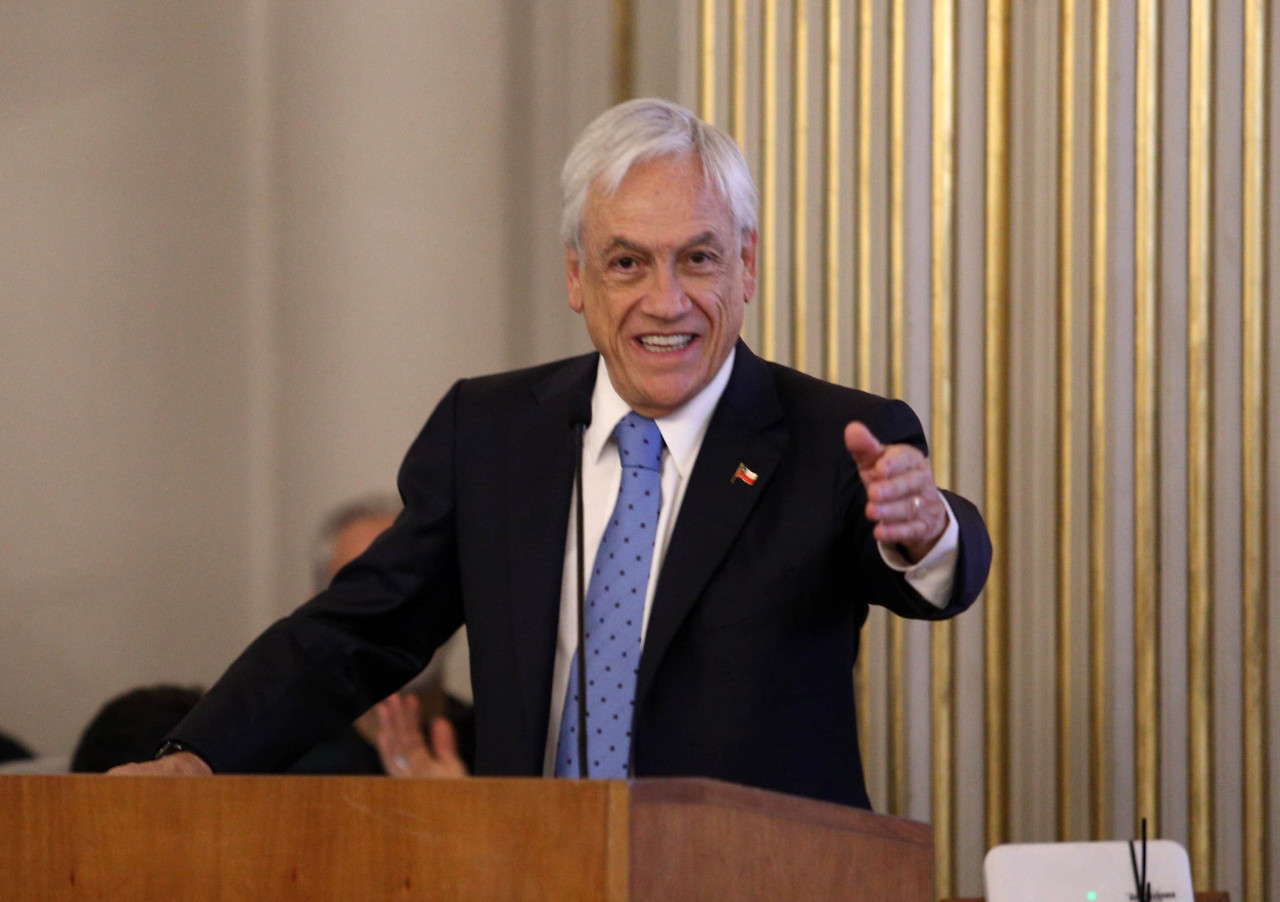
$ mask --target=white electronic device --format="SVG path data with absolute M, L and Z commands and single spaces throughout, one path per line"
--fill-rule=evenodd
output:
M 984 865 L 985 894 L 987 902 L 1135 902 L 1139 898 L 1129 843 L 1124 841 L 1089 842 L 1000 845 L 988 851 Z M 1151 887 L 1150 902 L 1193 902 L 1193 888 L 1189 859 L 1184 848 L 1173 840 L 1150 840 L 1145 843 L 1146 878 Z M 1136 840 L 1132 846 L 1141 869 L 1143 844 Z

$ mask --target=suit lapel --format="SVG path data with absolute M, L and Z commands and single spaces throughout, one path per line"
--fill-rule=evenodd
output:
M 637 709 L 642 705 L 661 661 L 674 636 L 730 547 L 767 485 L 786 447 L 785 431 L 781 424 L 783 413 L 768 367 L 739 341 L 732 376 L 715 411 L 689 481 L 661 571 L 643 647 L 637 686 Z M 754 486 L 733 476 L 741 463 L 757 474 Z
M 598 358 L 594 354 L 574 359 L 534 388 L 535 403 L 519 409 L 506 432 L 508 445 L 506 542 L 512 617 L 521 699 L 532 737 L 545 737 L 558 623 L 565 542 L 576 461 L 575 443 L 570 425 L 571 410 L 590 399 Z M 536 743 L 537 769 L 542 764 L 543 745 Z

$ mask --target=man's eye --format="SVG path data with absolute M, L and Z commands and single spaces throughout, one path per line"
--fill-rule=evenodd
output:
M 631 271 L 639 265 L 637 259 L 631 256 L 618 257 L 614 262 L 614 268 L 624 271 Z
M 696 266 L 702 266 L 714 263 L 716 259 L 712 253 L 705 251 L 695 251 L 689 255 L 689 262 Z

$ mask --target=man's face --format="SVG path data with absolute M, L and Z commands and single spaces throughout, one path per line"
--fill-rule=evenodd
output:
M 704 178 L 700 158 L 688 155 L 659 158 L 633 166 L 611 197 L 592 189 L 586 202 L 581 253 L 572 247 L 565 249 L 570 308 L 584 316 L 590 338 L 603 357 L 614 388 L 633 410 L 652 419 L 670 413 L 686 403 L 713 379 L 740 335 L 745 306 L 754 295 L 757 233 L 741 234 L 735 225 L 728 205 Z

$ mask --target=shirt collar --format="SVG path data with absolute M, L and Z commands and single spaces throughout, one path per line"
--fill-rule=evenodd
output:
M 736 355 L 736 346 L 730 353 L 713 379 L 697 394 L 674 412 L 655 421 L 662 435 L 667 452 L 683 480 L 688 478 L 709 425 L 711 416 L 727 385 Z M 616 392 L 608 375 L 606 364 L 601 356 L 592 397 L 592 419 L 584 437 L 584 449 L 590 460 L 599 461 L 619 420 L 630 411 L 629 406 Z

